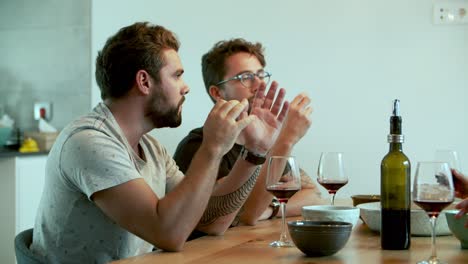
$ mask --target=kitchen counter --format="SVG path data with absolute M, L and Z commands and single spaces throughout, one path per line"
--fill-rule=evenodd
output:
M 17 150 L 10 149 L 8 148 L 0 147 L 0 158 L 5 158 L 23 156 L 33 156 L 44 155 L 48 155 L 49 152 L 47 151 L 43 151 L 27 153 L 22 153 Z
M 15 264 L 15 255 L 13 245 L 13 240 L 18 233 L 34 226 L 36 214 L 42 194 L 45 181 L 45 175 L 47 160 L 47 152 L 26 153 L 22 153 L 10 149 L 0 151 L 0 177 L 1 181 L 0 188 L 0 207 L 2 210 L 2 216 L 0 228 L 0 263 Z

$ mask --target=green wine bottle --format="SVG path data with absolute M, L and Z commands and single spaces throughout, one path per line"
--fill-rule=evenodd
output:
M 383 159 L 381 163 L 381 249 L 396 250 L 408 249 L 410 246 L 410 211 L 411 202 L 410 187 L 410 170 L 411 166 L 408 157 L 403 153 L 402 146 L 404 139 L 401 128 L 402 120 L 400 115 L 399 100 L 395 99 L 393 105 L 393 112 L 390 118 L 390 134 L 388 135 L 389 151 Z

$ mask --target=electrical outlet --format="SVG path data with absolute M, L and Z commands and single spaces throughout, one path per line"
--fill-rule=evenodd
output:
M 437 2 L 439 3 L 434 3 L 433 8 L 433 24 L 468 24 L 468 2 Z
M 52 116 L 52 103 L 50 102 L 38 102 L 34 104 L 34 118 L 35 120 L 39 120 L 41 117 L 46 120 L 49 121 L 51 120 Z

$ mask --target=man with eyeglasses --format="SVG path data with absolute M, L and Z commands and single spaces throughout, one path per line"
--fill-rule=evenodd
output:
M 212 49 L 202 57 L 202 72 L 207 93 L 214 102 L 219 99 L 230 100 L 238 100 L 247 99 L 252 103 L 258 89 L 269 83 L 271 74 L 264 69 L 266 63 L 263 53 L 263 46 L 259 43 L 251 43 L 243 39 L 233 39 L 226 41 L 221 41 L 215 44 Z M 228 179 L 243 173 L 236 170 L 237 164 L 243 160 L 259 166 L 271 155 L 286 155 L 290 154 L 294 145 L 304 136 L 311 124 L 310 115 L 313 109 L 309 106 L 310 98 L 304 93 L 300 93 L 289 104 L 289 111 L 276 140 L 266 157 L 249 151 L 243 147 L 244 141 L 244 134 L 240 134 L 234 146 L 222 159 L 218 174 L 218 184 L 222 185 Z M 240 212 L 229 205 L 235 200 L 241 198 L 235 193 L 220 194 L 217 198 L 227 209 L 223 212 L 213 212 L 213 215 L 232 214 L 236 215 L 231 225 L 243 224 L 255 225 L 258 220 L 273 218 L 278 214 L 279 205 L 271 194 L 265 190 L 266 166 L 259 168 L 257 180 L 250 186 L 243 185 L 238 189 L 248 193 Z M 298 192 L 288 201 L 286 216 L 300 215 L 302 206 L 323 202 L 316 186 L 301 168 L 302 189 Z M 203 132 L 202 127 L 193 130 L 180 142 L 176 150 L 174 157 L 181 171 L 187 170 L 194 155 L 202 142 Z M 204 235 L 200 231 L 195 231 L 192 238 Z M 272 81 L 271 89 L 277 89 L 279 83 Z

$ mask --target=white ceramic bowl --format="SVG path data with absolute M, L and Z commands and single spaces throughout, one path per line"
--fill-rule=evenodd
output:
M 369 203 L 361 204 L 357 206 L 360 210 L 360 215 L 364 222 L 371 230 L 375 231 L 380 232 L 381 223 L 380 214 L 381 216 L 380 207 L 380 202 Z M 421 209 L 413 208 L 415 209 L 411 209 L 411 235 L 416 236 L 431 236 L 431 227 L 427 213 Z M 437 220 L 436 225 L 436 229 L 435 231 L 437 236 L 446 235 L 450 235 L 451 233 L 449 229 L 444 211 L 442 211 Z
M 460 245 L 462 249 L 468 249 L 468 228 L 463 227 L 468 220 L 468 214 L 466 214 L 460 218 L 459 219 L 455 219 L 455 215 L 460 211 L 458 210 L 447 210 L 445 213 L 446 218 L 450 229 L 454 236 L 459 240 L 460 240 Z
M 350 206 L 322 205 L 313 205 L 309 206 L 302 206 L 302 216 L 304 220 L 321 221 L 336 221 L 347 222 L 352 224 L 354 229 L 359 218 L 359 209 L 355 207 Z

